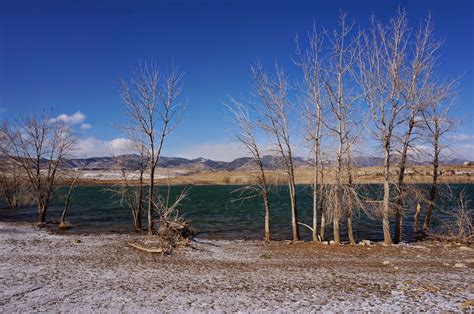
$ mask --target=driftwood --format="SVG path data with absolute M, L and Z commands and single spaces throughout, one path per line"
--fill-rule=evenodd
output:
M 300 222 L 298 222 L 298 225 L 301 225 L 307 228 L 313 232 L 314 229 L 310 226 L 304 223 Z M 318 233 L 316 239 L 318 242 L 322 242 L 322 238 Z
M 314 230 L 312 227 L 304 223 L 300 222 L 298 222 L 298 225 L 300 225 L 304 226 L 312 231 Z
M 150 253 L 162 253 L 164 252 L 163 248 L 148 248 L 134 243 L 128 242 L 128 245 L 134 248 Z
M 180 246 L 187 245 L 188 243 L 187 239 L 197 232 L 192 227 L 187 224 L 187 222 L 180 218 L 178 220 L 169 222 L 159 221 L 155 221 L 158 228 L 154 236 L 154 241 L 148 245 L 138 242 L 128 242 L 128 245 L 136 249 L 150 253 L 171 254 L 174 249 Z

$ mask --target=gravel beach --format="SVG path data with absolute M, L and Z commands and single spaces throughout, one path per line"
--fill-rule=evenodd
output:
M 98 235 L 65 235 L 53 234 L 29 224 L 0 222 L 0 311 L 4 313 L 16 312 L 63 311 L 81 312 L 152 311 L 181 312 L 214 311 L 222 312 L 285 311 L 455 311 L 469 308 L 474 302 L 474 248 L 456 244 L 433 242 L 385 247 L 381 245 L 363 246 L 332 246 L 324 244 L 275 242 L 267 245 L 260 241 L 232 241 L 195 239 L 190 247 L 180 249 L 168 256 L 145 253 L 128 246 L 127 242 L 137 236 L 120 234 Z

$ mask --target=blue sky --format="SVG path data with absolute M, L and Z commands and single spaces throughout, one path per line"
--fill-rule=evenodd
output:
M 291 61 L 296 33 L 305 34 L 315 21 L 318 26 L 333 27 L 341 9 L 364 28 L 371 13 L 383 20 L 394 14 L 399 5 L 405 8 L 414 27 L 430 11 L 433 17 L 436 35 L 446 40 L 442 52 L 441 73 L 447 77 L 464 74 L 459 91 L 460 95 L 453 113 L 464 120 L 451 140 L 461 154 L 474 159 L 473 97 L 474 83 L 474 16 L 473 1 L 262 1 L 21 1 L 0 1 L 0 118 L 11 118 L 23 113 L 51 107 L 54 115 L 82 113 L 74 117 L 84 153 L 88 156 L 106 154 L 104 147 L 111 143 L 120 143 L 121 134 L 112 126 L 123 121 L 118 83 L 119 77 L 128 77 L 133 66 L 140 61 L 154 60 L 164 68 L 173 61 L 185 71 L 184 93 L 190 104 L 182 123 L 168 143 L 166 154 L 188 157 L 203 157 L 227 160 L 244 153 L 232 141 L 222 102 L 230 95 L 238 96 L 247 90 L 249 82 L 249 65 L 258 59 L 269 65 L 277 59 L 289 75 L 296 77 L 300 74 Z

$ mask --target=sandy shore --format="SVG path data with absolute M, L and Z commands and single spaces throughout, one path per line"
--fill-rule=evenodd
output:
M 170 311 L 174 312 L 215 311 L 311 311 L 320 310 L 425 311 L 460 310 L 462 305 L 474 299 L 474 276 L 472 270 L 474 266 L 474 249 L 454 244 L 430 243 L 414 245 L 356 247 L 344 246 L 339 247 L 301 243 L 290 245 L 282 242 L 265 245 L 261 242 L 196 240 L 190 248 L 183 249 L 170 256 L 153 255 L 138 251 L 126 245 L 130 235 L 54 235 L 26 224 L 0 223 L 0 311 L 4 313 L 40 311 Z

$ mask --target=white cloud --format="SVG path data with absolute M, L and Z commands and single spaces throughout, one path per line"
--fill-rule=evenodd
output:
M 134 152 L 133 144 L 135 144 L 131 140 L 124 138 L 116 138 L 111 141 L 106 143 L 108 145 L 108 149 L 112 152 L 110 153 L 114 155 L 119 155 L 123 154 L 132 153 Z
M 51 123 L 58 122 L 63 122 L 67 124 L 76 124 L 83 123 L 85 120 L 86 116 L 79 111 L 77 111 L 77 112 L 71 115 L 63 114 L 58 115 L 56 118 L 49 119 Z
M 106 156 L 119 155 L 133 153 L 133 143 L 129 139 L 121 138 L 116 138 L 112 140 L 108 141 L 97 139 L 93 137 L 87 137 L 89 138 L 78 139 L 74 150 L 72 153 L 72 157 L 77 158 L 103 157 Z
M 92 127 L 91 125 L 87 123 L 84 123 L 80 125 L 80 129 L 84 130 L 91 129 Z

